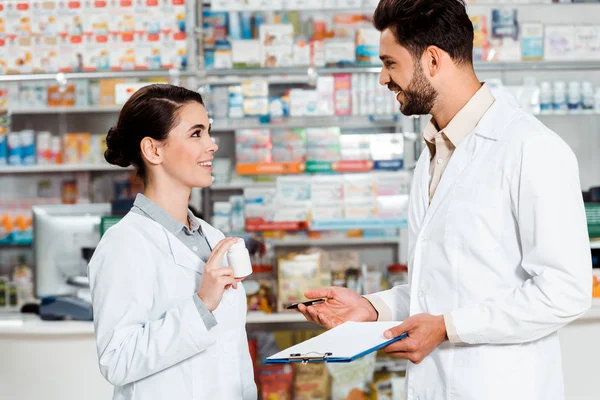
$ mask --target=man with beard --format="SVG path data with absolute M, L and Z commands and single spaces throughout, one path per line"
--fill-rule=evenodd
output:
M 462 0 L 381 0 L 374 14 L 374 25 L 380 32 L 380 58 L 384 61 L 379 82 L 395 92 L 402 114 L 432 114 L 432 118 L 423 135 L 427 145 L 415 168 L 408 213 L 408 244 L 409 284 L 363 297 L 345 288 L 316 289 L 306 293 L 307 299 L 326 297 L 326 302 L 298 309 L 308 320 L 330 328 L 346 321 L 404 321 L 384 334 L 388 339 L 408 332 L 408 337 L 385 348 L 389 354 L 409 360 L 407 371 L 407 400 L 460 400 L 564 400 L 560 347 L 557 331 L 589 310 L 591 299 L 591 258 L 576 158 L 568 146 L 553 132 L 532 116 L 522 111 L 514 98 L 479 81 L 473 69 L 472 56 L 473 29 Z

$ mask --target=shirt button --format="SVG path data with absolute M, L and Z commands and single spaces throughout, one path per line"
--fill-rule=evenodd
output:
M 198 249 L 198 247 L 196 246 L 194 246 L 192 247 L 194 251 L 197 251 Z
M 438 159 L 437 162 L 437 164 L 443 164 L 444 160 L 442 159 Z

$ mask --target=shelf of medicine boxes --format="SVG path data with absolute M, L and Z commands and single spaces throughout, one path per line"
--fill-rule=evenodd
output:
M 0 175 L 15 174 L 40 173 L 51 173 L 74 172 L 121 172 L 133 170 L 131 167 L 125 168 L 120 167 L 108 164 L 60 164 L 56 165 L 42 165 L 20 166 L 4 166 L 0 167 Z
M 0 75 L 0 82 L 13 82 L 36 81 L 90 80 L 103 79 L 133 79 L 156 78 L 169 78 L 174 79 L 178 77 L 193 77 L 198 75 L 197 71 L 170 69 L 168 70 L 135 70 L 113 71 L 82 72 L 64 73 L 21 74 L 16 74 Z

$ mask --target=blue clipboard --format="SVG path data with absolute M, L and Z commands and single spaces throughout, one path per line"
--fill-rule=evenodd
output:
M 348 322 L 339 326 L 345 328 L 335 332 L 337 327 L 305 342 L 299 344 L 272 356 L 263 361 L 264 364 L 309 363 L 317 363 L 321 362 L 332 363 L 349 363 L 369 354 L 375 352 L 407 337 L 407 332 L 401 335 L 392 339 L 382 340 L 382 333 L 386 330 L 401 323 L 401 322 L 358 323 L 352 322 Z M 369 327 L 369 331 L 361 330 L 354 330 L 357 328 L 365 328 L 365 324 L 374 324 Z M 361 346 L 362 342 L 377 343 L 369 347 Z M 337 351 L 324 351 L 328 346 L 339 349 Z M 348 343 L 348 349 L 339 350 L 344 347 L 344 343 Z M 310 351 L 313 346 L 319 350 Z M 306 351 L 297 351 L 299 348 Z M 376 332 L 378 337 L 373 337 Z M 357 349 L 361 351 L 352 352 Z M 348 352 L 354 353 L 351 356 Z M 363 340 L 359 340 L 362 336 Z

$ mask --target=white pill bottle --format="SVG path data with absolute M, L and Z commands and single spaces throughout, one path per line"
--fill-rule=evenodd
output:
M 227 253 L 227 258 L 229 267 L 233 268 L 234 272 L 234 278 L 244 278 L 248 276 L 252 273 L 252 265 L 249 253 L 245 246 L 244 240 L 240 238 L 237 242 L 230 247 Z

